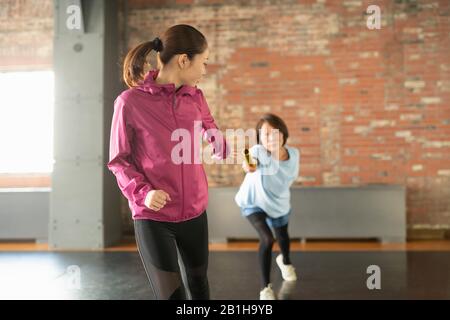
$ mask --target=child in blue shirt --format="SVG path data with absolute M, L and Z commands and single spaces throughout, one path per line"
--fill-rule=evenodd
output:
M 269 300 L 276 299 L 270 281 L 270 274 L 272 254 L 272 249 L 274 238 L 270 227 L 274 229 L 277 241 L 283 254 L 277 256 L 276 261 L 282 273 L 283 279 L 287 281 L 295 281 L 297 278 L 295 270 L 290 261 L 289 253 L 290 241 L 288 233 L 288 222 L 291 211 L 290 196 L 290 187 L 299 174 L 299 163 L 300 155 L 298 149 L 287 145 L 288 131 L 287 126 L 281 118 L 273 114 L 265 114 L 256 125 L 257 144 L 250 148 L 250 155 L 258 164 L 254 167 L 244 161 L 243 168 L 247 174 L 235 198 L 236 202 L 241 209 L 242 215 L 246 217 L 258 233 L 260 239 L 259 252 L 259 259 L 261 270 L 262 289 L 260 293 L 260 300 Z

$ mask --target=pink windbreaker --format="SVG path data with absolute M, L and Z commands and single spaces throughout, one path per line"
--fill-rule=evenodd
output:
M 107 167 L 116 177 L 119 188 L 128 200 L 133 219 L 148 219 L 160 221 L 177 222 L 188 220 L 197 217 L 206 209 L 208 202 L 208 187 L 207 178 L 202 164 L 194 161 L 194 137 L 203 137 L 213 148 L 213 158 L 224 159 L 229 153 L 225 138 L 218 130 L 201 90 L 195 87 L 183 86 L 176 90 L 174 84 L 159 85 L 154 82 L 159 70 L 154 70 L 147 73 L 143 81 L 139 86 L 124 91 L 115 100 L 110 139 L 110 157 Z M 178 164 L 171 159 L 172 151 L 177 144 L 179 149 L 181 139 L 171 140 L 172 132 L 182 128 L 190 134 L 191 161 Z M 159 189 L 166 191 L 172 199 L 160 211 L 154 211 L 145 206 L 144 202 L 148 191 Z M 194 121 L 198 121 L 199 125 L 194 127 Z M 201 146 L 200 140 L 196 146 Z M 178 153 L 183 155 L 184 150 Z

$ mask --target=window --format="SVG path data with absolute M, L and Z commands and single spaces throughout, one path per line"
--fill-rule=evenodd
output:
M 54 75 L 52 71 L 35 71 L 31 72 L 8 72 L 0 73 L 0 86 L 2 94 L 0 96 L 0 174 L 9 173 L 19 174 L 28 173 L 51 173 L 53 166 L 53 121 L 54 99 Z

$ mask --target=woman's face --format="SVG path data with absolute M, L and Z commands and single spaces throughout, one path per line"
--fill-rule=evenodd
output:
M 200 81 L 206 73 L 207 62 L 209 55 L 209 49 L 207 48 L 203 53 L 195 55 L 192 60 L 188 59 L 184 61 L 184 65 L 180 71 L 180 79 L 184 85 L 196 86 Z M 184 55 L 186 58 L 188 56 Z
M 272 127 L 268 122 L 264 122 L 261 128 L 260 133 L 260 141 L 261 143 L 268 151 L 273 152 L 279 150 L 283 145 L 283 135 L 281 131 L 277 129 Z

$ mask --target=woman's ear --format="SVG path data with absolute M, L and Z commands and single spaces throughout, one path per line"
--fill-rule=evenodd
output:
M 180 54 L 178 57 L 178 64 L 181 69 L 184 69 L 188 67 L 190 62 L 189 58 L 188 58 L 187 54 Z

